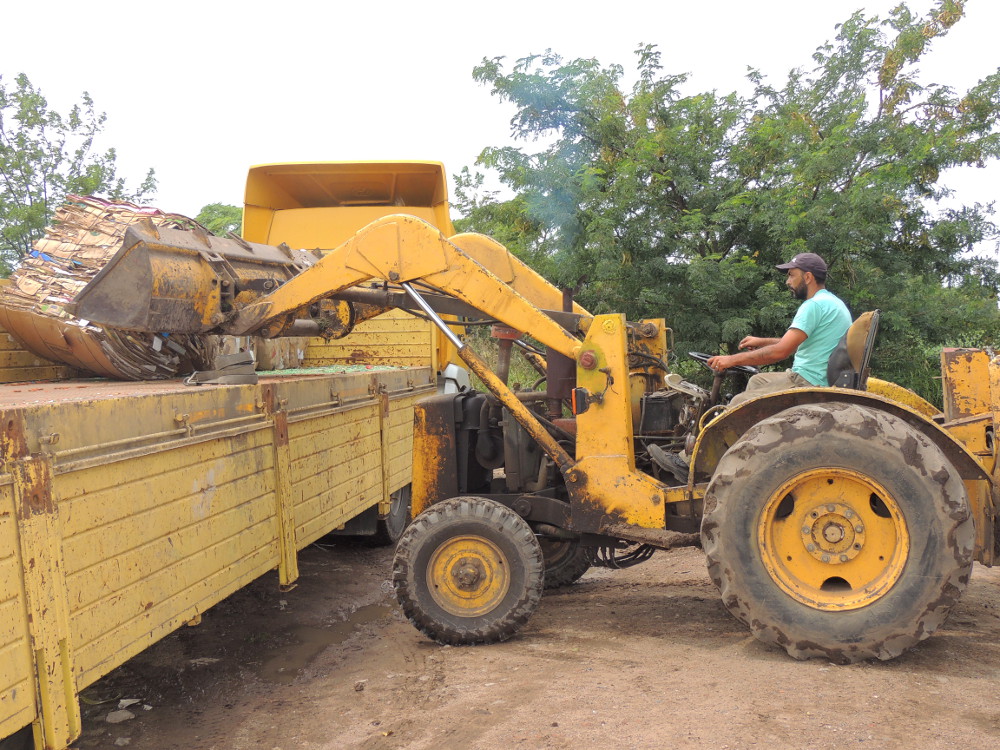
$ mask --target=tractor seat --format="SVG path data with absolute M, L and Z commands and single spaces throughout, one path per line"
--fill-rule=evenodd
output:
M 831 386 L 861 390 L 865 390 L 869 372 L 869 364 L 878 327 L 880 311 L 876 309 L 861 314 L 852 324 L 832 353 L 828 362 L 827 377 Z

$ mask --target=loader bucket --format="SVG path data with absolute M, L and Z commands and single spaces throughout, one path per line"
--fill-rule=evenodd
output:
M 199 334 L 210 332 L 225 320 L 229 312 L 264 296 L 317 260 L 312 253 L 218 237 L 204 233 L 158 228 L 149 222 L 139 222 L 128 228 L 121 248 L 76 298 L 72 311 L 78 318 L 131 331 Z

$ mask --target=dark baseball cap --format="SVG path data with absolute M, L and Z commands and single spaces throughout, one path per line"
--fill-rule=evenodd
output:
M 817 254 L 813 253 L 801 253 L 796 255 L 787 263 L 775 266 L 777 269 L 785 271 L 794 268 L 800 269 L 804 272 L 810 272 L 815 273 L 820 272 L 824 273 L 827 272 L 827 265 L 823 258 Z

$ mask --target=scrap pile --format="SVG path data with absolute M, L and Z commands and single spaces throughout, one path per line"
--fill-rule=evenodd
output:
M 130 380 L 146 380 L 170 378 L 210 367 L 218 342 L 212 337 L 137 333 L 104 327 L 75 317 L 64 309 L 118 250 L 129 225 L 144 218 L 161 227 L 191 229 L 200 226 L 193 219 L 127 203 L 114 203 L 96 198 L 70 195 L 56 213 L 54 223 L 0 291 L 0 324 L 25 348 L 37 355 L 103 377 Z

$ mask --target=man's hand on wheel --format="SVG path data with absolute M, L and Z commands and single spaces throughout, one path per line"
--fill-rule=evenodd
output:
M 732 361 L 734 359 L 733 355 L 718 355 L 710 358 L 706 361 L 707 366 L 715 372 L 722 372 L 735 365 Z

